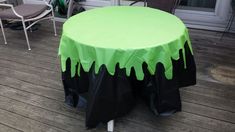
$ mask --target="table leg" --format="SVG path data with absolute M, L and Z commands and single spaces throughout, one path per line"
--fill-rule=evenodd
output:
M 107 124 L 107 131 L 109 132 L 113 132 L 114 128 L 114 120 L 110 120 Z

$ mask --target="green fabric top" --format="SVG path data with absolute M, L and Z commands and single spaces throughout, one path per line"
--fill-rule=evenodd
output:
M 114 6 L 110 7 L 99 8 L 83 12 L 68 19 L 63 26 L 63 32 L 60 43 L 59 54 L 61 57 L 61 64 L 63 73 L 66 69 L 66 61 L 69 57 L 71 60 L 71 76 L 73 77 L 76 72 L 76 65 L 78 62 L 78 75 L 80 70 L 81 65 L 86 72 L 89 71 L 94 61 L 95 63 L 95 71 L 98 73 L 100 66 L 104 64 L 111 75 L 114 75 L 116 63 L 119 63 L 120 68 L 125 68 L 128 77 L 133 66 L 137 79 L 141 80 L 145 77 L 142 68 L 142 63 L 145 62 L 148 64 L 148 69 L 151 74 L 155 74 L 155 68 L 157 63 L 160 62 L 164 65 L 165 70 L 165 74 L 168 79 L 172 79 L 172 70 L 173 70 L 171 58 L 176 60 L 179 59 L 179 50 L 182 49 L 184 58 L 185 61 L 184 45 L 187 40 L 192 53 L 191 43 L 189 39 L 188 30 L 180 19 L 175 16 L 165 12 L 151 8 L 143 7 L 121 6 Z

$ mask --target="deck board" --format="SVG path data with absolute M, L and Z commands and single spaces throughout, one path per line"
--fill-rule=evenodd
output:
M 85 113 L 74 108 L 67 107 L 64 103 L 64 98 L 63 87 L 61 81 L 60 63 L 57 55 L 60 38 L 62 24 L 57 22 L 57 27 L 59 34 L 56 38 L 53 34 L 52 25 L 45 22 L 38 30 L 29 34 L 29 38 L 31 45 L 32 51 L 28 51 L 23 32 L 6 29 L 6 36 L 9 44 L 4 45 L 2 36 L 0 36 L 0 131 L 18 132 L 21 131 L 47 131 L 76 132 L 91 131 L 102 132 L 106 130 L 106 125 L 99 125 L 96 129 L 86 130 L 85 125 Z M 231 132 L 235 132 L 235 63 L 234 59 L 235 53 L 235 34 L 226 34 L 222 41 L 219 40 L 221 33 L 217 32 L 202 30 L 190 29 L 190 35 L 194 51 L 194 55 L 197 66 L 197 85 L 183 88 L 180 89 L 182 101 L 182 111 L 168 117 L 160 117 L 156 116 L 141 102 L 127 115 L 115 121 L 115 131 L 120 132 L 187 132 L 191 131 L 210 132 L 216 131 Z
M 16 129 L 6 125 L 7 124 L 1 124 L 0 122 L 0 131 L 3 132 L 24 132 L 20 130 L 18 130 Z

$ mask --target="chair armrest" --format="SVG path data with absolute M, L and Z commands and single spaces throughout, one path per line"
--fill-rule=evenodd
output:
M 12 4 L 0 4 L 0 7 L 6 7 L 11 8 L 11 9 L 16 16 L 22 19 L 23 19 L 23 16 L 19 15 L 15 10 Z
M 52 9 L 53 9 L 52 5 L 50 4 L 45 0 L 43 0 L 44 3 Z

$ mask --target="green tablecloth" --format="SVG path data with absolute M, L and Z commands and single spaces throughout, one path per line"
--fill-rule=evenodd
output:
M 72 17 L 65 22 L 63 26 L 63 32 L 60 43 L 59 54 L 61 57 L 61 64 L 63 73 L 66 69 L 66 61 L 69 57 L 71 60 L 71 76 L 73 77 L 76 72 L 76 66 L 78 63 L 78 75 L 81 67 L 87 72 L 89 71 L 93 63 L 95 63 L 95 71 L 97 74 L 101 65 L 105 65 L 108 71 L 112 75 L 114 75 L 116 63 L 119 63 L 120 68 L 125 68 L 127 76 L 129 76 L 132 67 L 134 68 L 137 80 L 143 80 L 144 76 L 142 67 L 142 63 L 146 62 L 148 66 L 148 70 L 151 74 L 155 74 L 156 64 L 160 62 L 164 65 L 165 70 L 165 74 L 168 80 L 172 78 L 172 63 L 171 59 L 178 60 L 179 58 L 179 50 L 182 49 L 184 58 L 185 67 L 186 69 L 186 62 L 184 51 L 184 43 L 188 44 L 192 53 L 191 43 L 189 39 L 188 30 L 180 19 L 175 16 L 159 10 L 143 7 L 118 6 L 116 7 L 107 7 L 90 10 L 79 14 Z

